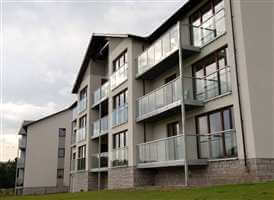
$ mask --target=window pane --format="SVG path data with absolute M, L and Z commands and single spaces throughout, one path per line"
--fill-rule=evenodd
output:
M 215 13 L 217 13 L 221 10 L 224 9 L 224 0 L 215 0 L 214 4 L 215 6 Z
M 207 98 L 211 98 L 217 96 L 219 93 L 218 77 L 218 73 L 216 73 L 217 67 L 216 61 L 215 60 L 215 56 L 212 56 L 206 60 L 206 65 L 205 69 L 206 75 L 206 92 Z
M 124 93 L 122 93 L 119 95 L 120 101 L 120 107 L 122 107 L 125 103 L 124 99 L 125 101 L 125 97 Z
M 218 132 L 222 131 L 221 115 L 220 112 L 218 112 L 216 113 L 210 114 L 209 118 L 210 122 L 210 133 L 212 134 L 211 139 L 210 146 L 211 144 L 211 157 L 214 158 L 220 158 L 224 157 L 223 146 L 223 134 L 217 133 L 215 132 Z
M 196 93 L 195 95 L 196 99 L 201 100 L 203 100 L 205 97 L 205 93 L 204 88 L 205 90 L 205 85 L 206 81 L 204 79 L 204 72 L 203 65 L 198 65 L 196 66 L 195 67 L 195 79 L 196 77 L 195 81 Z
M 199 154 L 200 158 L 208 158 L 209 156 L 209 145 L 208 136 L 200 136 L 199 139 Z M 198 118 L 198 132 L 200 135 L 204 135 L 208 134 L 208 131 L 207 116 L 203 116 Z
M 225 24 L 225 12 L 226 11 L 222 10 L 220 11 L 215 15 L 215 19 L 216 33 L 217 36 L 222 34 L 224 33 L 226 29 Z

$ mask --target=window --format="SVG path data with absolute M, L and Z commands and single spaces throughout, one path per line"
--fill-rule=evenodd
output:
M 199 138 L 199 158 L 208 158 L 215 159 L 220 158 L 237 157 L 237 149 L 236 136 L 234 128 L 234 122 L 233 107 L 229 107 L 223 109 L 205 114 L 197 117 L 196 119 L 197 133 L 201 135 Z
M 192 42 L 194 46 L 200 46 L 205 44 L 212 40 L 216 37 L 224 33 L 225 31 L 225 17 L 224 0 L 210 0 L 199 10 L 193 14 L 190 18 L 190 23 L 192 26 Z
M 121 132 L 114 135 L 113 136 L 113 149 L 117 149 L 127 147 L 128 145 L 128 132 L 127 130 L 122 132 Z
M 64 158 L 65 156 L 65 148 L 59 148 L 58 151 L 58 158 Z
M 80 96 L 79 98 L 80 102 L 79 100 L 79 105 L 78 109 L 79 113 L 84 111 L 86 109 L 87 105 L 87 87 L 86 87 L 80 91 Z
M 127 104 L 128 104 L 128 90 L 125 90 L 123 91 L 117 95 L 115 97 L 114 95 L 113 102 L 113 108 L 116 109 L 120 107 L 122 107 Z
M 128 148 L 127 150 L 128 142 L 128 130 L 121 132 L 114 135 L 113 136 L 113 148 L 112 161 L 112 165 L 113 167 L 118 166 L 124 166 L 128 164 Z
M 176 136 L 180 134 L 180 128 L 178 120 L 177 122 L 172 122 L 174 123 L 167 124 L 167 133 L 168 137 Z
M 111 87 L 112 91 L 114 89 L 127 80 L 128 76 L 128 58 L 127 51 L 123 52 L 118 58 L 114 60 L 113 65 L 113 74 L 112 74 L 110 79 Z
M 86 116 L 84 116 L 80 118 L 79 121 L 79 128 L 85 128 L 86 126 Z
M 59 137 L 66 137 L 66 129 L 64 128 L 59 128 Z
M 174 74 L 170 76 L 165 79 L 165 84 L 166 84 L 176 79 L 177 75 L 176 77 L 176 74 Z
M 87 95 L 87 87 L 86 87 L 80 91 L 80 101 L 84 99 L 86 99 Z
M 86 145 L 82 145 L 84 146 L 80 146 L 78 149 L 78 154 L 77 169 L 80 170 L 85 170 L 86 161 L 85 157 L 86 159 Z
M 193 65 L 193 77 L 195 77 L 194 85 L 195 85 L 194 93 L 194 97 L 199 100 L 204 100 L 218 96 L 232 91 L 231 90 L 230 68 L 227 63 L 227 48 L 223 48 L 215 52 L 197 63 Z
M 57 169 L 57 179 L 63 179 L 64 177 L 64 169 Z
M 78 149 L 78 158 L 85 158 L 86 156 L 86 145 L 82 145 L 84 146 L 80 146 Z
M 113 65 L 113 73 L 115 72 L 126 64 L 127 64 L 128 60 L 127 51 L 126 51 L 122 53 L 119 57 L 114 60 Z

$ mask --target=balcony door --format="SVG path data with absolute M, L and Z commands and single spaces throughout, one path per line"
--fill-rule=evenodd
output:
M 197 132 L 200 136 L 199 137 L 199 143 L 198 147 L 199 151 L 199 158 L 205 158 L 216 159 L 233 157 L 237 157 L 237 150 L 236 137 L 234 129 L 233 107 L 229 107 L 224 109 L 205 114 L 200 116 L 196 118 Z

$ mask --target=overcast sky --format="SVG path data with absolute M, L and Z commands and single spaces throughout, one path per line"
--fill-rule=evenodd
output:
M 0 130 L 2 134 L 0 141 L 3 145 L 3 138 L 8 143 L 16 144 L 17 140 L 15 136 L 23 119 L 34 120 L 57 111 L 70 105 L 73 101 L 74 97 L 71 93 L 71 89 L 84 56 L 92 32 L 123 33 L 131 33 L 144 36 L 149 34 L 154 30 L 183 4 L 184 0 L 176 1 L 164 1 L 156 0 L 144 1 L 140 0 L 136 1 L 104 1 L 100 0 L 94 1 L 62 1 L 57 2 L 51 1 L 39 1 L 34 2 L 28 1 L 12 1 L 4 0 L 3 11 L 3 34 L 4 66 L 1 66 L 3 70 L 3 103 L 0 107 L 0 109 L 3 114 L 3 126 L 4 130 Z M 0 161 L 1 159 L 1 148 L 0 150 Z M 4 152 L 2 147 L 2 157 Z

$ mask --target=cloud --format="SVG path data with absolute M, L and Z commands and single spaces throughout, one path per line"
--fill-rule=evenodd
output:
M 4 127 L 4 135 L 14 134 L 18 134 L 17 133 L 23 120 L 36 120 L 43 117 L 53 113 L 57 111 L 59 109 L 57 105 L 55 103 L 51 102 L 50 102 L 45 105 L 41 106 L 29 104 L 20 103 L 16 103 L 8 102 L 10 103 L 5 103 L 1 105 L 0 106 L 0 110 L 4 115 L 4 122 L 5 120 Z
M 150 33 L 183 4 L 183 1 L 152 1 L 120 2 L 114 2 L 99 1 L 91 3 L 41 3 L 35 2 L 25 3 L 14 3 L 4 2 L 3 22 L 4 30 L 4 69 L 4 82 L 3 86 L 4 90 L 4 104 L 1 106 L 0 111 L 4 113 L 4 133 L 7 135 L 15 135 L 22 121 L 27 119 L 34 120 L 54 112 L 69 105 L 76 98 L 70 92 L 78 71 L 83 59 L 92 32 L 131 33 L 141 35 L 146 35 Z M 9 141 L 16 143 L 17 139 L 10 139 Z

